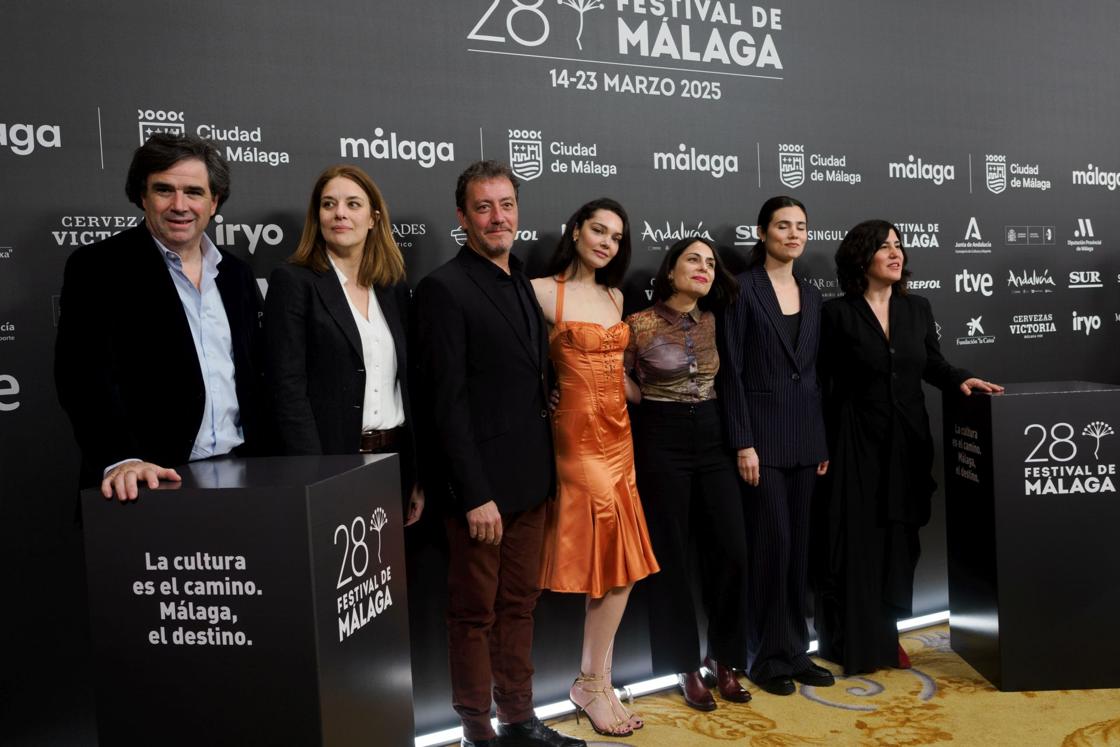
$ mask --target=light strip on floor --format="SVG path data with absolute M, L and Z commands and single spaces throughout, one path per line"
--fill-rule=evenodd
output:
M 653 678 L 619 688 L 622 698 L 628 699 L 669 689 L 677 685 L 677 678 L 675 674 Z M 454 743 L 462 738 L 462 729 L 458 727 L 416 737 L 414 747 L 437 747 Z M 899 621 L 896 626 L 901 633 L 949 621 L 950 614 L 948 610 Z M 535 708 L 536 716 L 542 719 L 551 719 L 574 712 L 574 706 L 570 701 L 565 700 Z M 815 653 L 818 649 L 817 640 L 812 640 L 809 645 L 808 653 Z

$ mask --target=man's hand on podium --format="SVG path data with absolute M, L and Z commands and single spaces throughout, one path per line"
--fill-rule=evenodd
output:
M 162 467 L 156 464 L 138 460 L 130 460 L 116 465 L 106 473 L 101 484 L 101 493 L 107 500 L 116 496 L 120 502 L 134 501 L 138 495 L 138 484 L 144 482 L 151 489 L 158 488 L 160 480 L 181 481 L 180 475 L 173 469 Z

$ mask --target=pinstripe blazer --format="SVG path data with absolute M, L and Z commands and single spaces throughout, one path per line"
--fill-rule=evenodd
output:
M 811 466 L 827 459 L 820 389 L 816 367 L 820 330 L 821 294 L 811 284 L 800 280 L 801 322 L 796 347 L 791 343 L 775 291 L 764 267 L 758 265 L 737 276 L 740 287 L 738 297 L 723 313 L 719 327 L 721 368 L 717 383 L 730 445 L 733 450 L 755 447 L 762 465 L 774 467 Z

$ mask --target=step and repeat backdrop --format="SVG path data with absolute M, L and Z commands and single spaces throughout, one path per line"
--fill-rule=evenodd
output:
M 794 0 L 755 4 L 722 0 L 492 0 L 308 3 L 293 0 L 179 3 L 151 0 L 108 4 L 47 2 L 6 7 L 0 33 L 3 91 L 0 106 L 0 437 L 4 566 L 46 609 L 84 626 L 81 593 L 63 605 L 47 592 L 50 574 L 70 572 L 51 549 L 65 541 L 74 518 L 77 453 L 54 392 L 51 368 L 61 271 L 69 253 L 143 220 L 124 195 L 124 176 L 132 151 L 154 131 L 188 132 L 217 141 L 233 167 L 232 196 L 211 223 L 213 241 L 250 262 L 261 281 L 294 250 L 313 179 L 328 164 L 347 161 L 366 168 L 384 192 L 412 283 L 452 256 L 464 240 L 454 212 L 454 179 L 467 163 L 481 157 L 507 160 L 522 181 L 518 253 L 537 269 L 551 253 L 566 218 L 584 201 L 607 194 L 629 209 L 635 254 L 625 288 L 629 311 L 649 304 L 651 275 L 674 240 L 695 233 L 715 241 L 733 264 L 753 245 L 757 207 L 772 194 L 792 194 L 808 205 L 811 241 L 798 269 L 829 298 L 839 293 L 831 259 L 847 228 L 868 217 L 887 218 L 901 227 L 916 291 L 931 299 L 944 352 L 951 361 L 1000 382 L 1080 379 L 1120 383 L 1120 127 L 1120 63 L 1112 54 L 1120 7 L 1104 0 L 1080 3 L 1076 12 L 1042 0 L 991 3 Z M 429 525 L 412 536 L 417 720 L 420 730 L 448 724 L 438 533 Z M 580 633 L 578 600 L 548 598 L 542 605 L 541 697 L 559 697 L 575 669 Z M 939 510 L 925 535 L 915 612 L 945 607 L 944 519 Z M 624 628 L 616 672 L 633 677 L 648 674 L 641 595 Z M 930 412 L 940 429 L 940 398 L 931 392 Z M 159 356 L 160 340 L 135 341 Z

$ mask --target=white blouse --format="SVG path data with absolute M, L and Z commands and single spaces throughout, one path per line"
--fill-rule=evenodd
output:
M 405 421 L 403 403 L 397 372 L 397 363 L 394 341 L 373 289 L 369 289 L 366 316 L 362 315 L 354 305 L 346 291 L 347 279 L 328 255 L 337 275 L 360 336 L 365 372 L 365 384 L 362 413 L 362 430 L 384 430 L 401 426 Z

